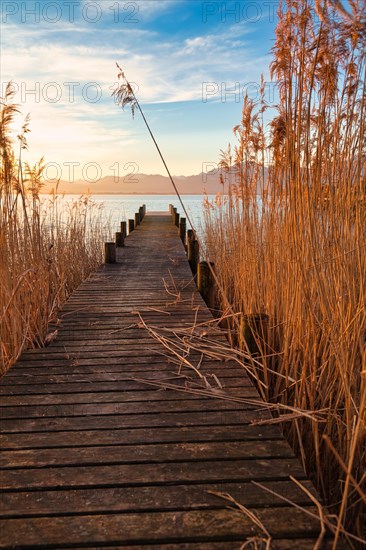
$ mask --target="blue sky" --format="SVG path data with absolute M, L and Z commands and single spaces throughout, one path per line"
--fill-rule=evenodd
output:
M 47 176 L 69 179 L 85 176 L 91 179 L 115 174 L 126 175 L 133 165 L 139 173 L 164 173 L 163 167 L 138 113 L 133 121 L 129 111 L 122 112 L 113 102 L 111 92 L 117 80 L 116 61 L 121 65 L 130 81 L 135 83 L 138 98 L 173 174 L 187 175 L 200 173 L 206 164 L 218 162 L 219 152 L 232 138 L 232 129 L 240 120 L 243 93 L 257 94 L 261 72 L 267 82 L 267 100 L 273 101 L 273 85 L 269 80 L 268 68 L 274 37 L 277 3 L 270 0 L 251 1 L 205 2 L 198 0 L 57 0 L 25 1 L 3 0 L 1 6 L 1 82 L 13 81 L 23 116 L 31 113 L 28 159 L 31 163 L 43 156 L 49 164 Z

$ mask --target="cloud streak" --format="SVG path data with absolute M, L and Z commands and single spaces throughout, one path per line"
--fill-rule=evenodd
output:
M 77 144 L 88 148 L 88 154 L 80 153 L 84 157 L 101 153 L 101 144 L 107 148 L 106 158 L 116 154 L 123 139 L 127 152 L 138 146 L 142 128 L 135 123 L 133 129 L 121 131 L 116 128 L 117 108 L 110 95 L 117 79 L 116 61 L 123 67 L 130 81 L 136 83 L 139 100 L 150 112 L 153 121 L 158 129 L 167 127 L 171 111 L 168 106 L 176 106 L 176 117 L 192 116 L 185 106 L 192 102 L 201 103 L 203 83 L 216 83 L 219 88 L 224 82 L 229 90 L 237 82 L 245 83 L 259 80 L 258 67 L 265 67 L 266 59 L 261 50 L 256 50 L 252 39 L 253 27 L 243 24 L 229 24 L 217 31 L 212 25 L 202 25 L 196 15 L 195 25 L 172 32 L 161 21 L 171 13 L 172 21 L 181 17 L 182 7 L 192 3 L 167 0 L 163 2 L 138 1 L 139 14 L 145 18 L 141 24 L 119 26 L 112 21 L 113 11 L 108 12 L 109 23 L 101 21 L 99 27 L 77 20 L 72 23 L 64 20 L 52 26 L 44 21 L 37 25 L 16 24 L 11 20 L 3 29 L 1 46 L 3 54 L 2 69 L 2 81 L 12 80 L 18 89 L 16 100 L 21 106 L 23 113 L 32 112 L 33 145 L 48 157 L 54 158 L 57 151 L 62 157 L 74 155 Z M 159 104 L 163 107 L 159 114 L 153 106 Z M 220 102 L 223 98 L 218 94 L 212 101 Z M 103 10 L 106 11 L 107 2 L 103 2 Z M 198 121 L 192 119 L 192 128 Z M 50 135 L 54 146 L 50 148 Z

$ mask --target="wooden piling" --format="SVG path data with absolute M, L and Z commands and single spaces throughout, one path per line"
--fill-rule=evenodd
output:
M 146 215 L 146 204 L 144 204 L 142 205 L 143 211 L 143 217 L 147 216 Z
M 197 286 L 200 293 L 207 305 L 210 309 L 214 309 L 215 305 L 215 295 L 214 278 L 212 272 L 214 265 L 212 262 L 203 261 L 199 262 L 197 270 Z
M 186 240 L 188 245 L 189 240 L 190 241 L 195 240 L 195 235 L 193 230 L 188 228 L 187 233 Z
M 134 227 L 135 223 L 133 219 L 129 219 L 128 222 L 129 235 L 134 229 Z
M 135 229 L 139 224 L 140 226 L 140 214 L 141 213 L 137 212 L 135 214 L 134 225 L 135 223 Z
M 191 268 L 191 270 L 194 276 L 196 276 L 197 272 L 197 268 L 199 261 L 199 246 L 198 241 L 194 239 L 187 242 L 187 251 L 188 261 Z
M 143 207 L 142 205 L 139 209 L 140 224 L 142 221 L 144 216 L 143 211 Z
M 186 218 L 182 217 L 181 219 L 180 217 L 179 228 L 179 235 L 183 243 L 184 244 L 185 244 L 186 226 Z
M 174 225 L 178 227 L 179 227 L 180 214 L 176 212 L 174 216 Z
M 123 234 L 124 238 L 127 236 L 127 222 L 125 221 L 121 221 L 120 226 L 120 232 Z
M 116 263 L 116 243 L 114 242 L 105 242 L 105 263 L 107 264 Z
M 116 231 L 115 236 L 116 247 L 124 247 L 124 233 L 122 232 L 117 232 Z
M 172 211 L 171 215 L 172 213 L 172 220 L 174 224 L 175 222 L 175 215 L 177 212 L 177 208 L 173 207 Z

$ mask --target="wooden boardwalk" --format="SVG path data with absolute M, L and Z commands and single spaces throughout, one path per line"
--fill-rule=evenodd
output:
M 74 293 L 61 312 L 57 337 L 48 348 L 26 352 L 1 381 L 1 474 L 0 547 L 29 549 L 48 548 L 98 548 L 237 549 L 251 537 L 258 538 L 248 548 L 264 549 L 265 533 L 244 511 L 213 493 L 227 493 L 256 516 L 273 539 L 270 549 L 312 549 L 320 531 L 316 508 L 306 494 L 288 478 L 291 474 L 311 492 L 315 492 L 276 425 L 251 425 L 252 421 L 269 418 L 269 413 L 245 373 L 245 369 L 233 360 L 202 356 L 202 349 L 211 346 L 207 339 L 214 339 L 218 347 L 226 343 L 213 324 L 213 318 L 196 290 L 181 241 L 169 215 L 149 215 L 126 240 L 125 248 L 118 249 L 117 263 L 104 265 Z M 253 483 L 259 483 L 295 503 L 297 508 Z

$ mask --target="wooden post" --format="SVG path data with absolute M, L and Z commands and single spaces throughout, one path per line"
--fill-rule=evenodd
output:
M 247 348 L 251 354 L 259 354 L 261 350 L 265 352 L 265 344 L 267 339 L 268 321 L 268 314 L 252 314 L 250 315 L 242 315 L 240 322 L 240 344 L 242 348 Z
M 173 207 L 172 212 L 172 220 L 174 224 L 175 222 L 175 215 L 177 212 L 177 208 Z
M 142 221 L 144 216 L 143 211 L 143 207 L 142 205 L 139 209 L 140 224 Z
M 185 243 L 186 225 L 186 218 L 182 217 L 180 218 L 179 227 L 179 235 L 183 243 L 184 245 Z
M 116 243 L 114 242 L 105 242 L 105 263 L 108 264 L 112 263 L 116 263 Z
M 129 235 L 134 229 L 134 221 L 133 219 L 129 219 L 128 221 Z
M 193 275 L 196 276 L 197 272 L 197 266 L 199 262 L 199 245 L 197 240 L 190 240 L 192 241 L 188 241 L 187 253 L 188 259 Z
M 125 221 L 121 221 L 120 228 L 121 233 L 123 234 L 124 238 L 127 236 L 127 222 Z
M 188 246 L 188 242 L 194 240 L 195 238 L 194 231 L 192 229 L 188 229 L 187 232 L 187 236 L 186 241 Z
M 143 207 L 143 217 L 145 217 L 146 213 L 146 204 L 143 204 L 142 209 Z
M 138 212 L 136 213 L 135 214 L 135 220 L 134 218 L 135 229 L 139 224 L 140 226 L 140 213 Z
M 215 305 L 215 299 L 214 278 L 212 274 L 212 270 L 214 265 L 212 262 L 203 261 L 199 262 L 197 272 L 197 286 L 200 293 L 209 308 L 213 309 Z
M 169 212 L 172 216 L 173 205 L 171 204 L 169 204 Z
M 179 227 L 179 223 L 180 215 L 179 213 L 175 213 L 174 218 L 174 225 L 177 227 Z
M 117 247 L 124 247 L 124 233 L 120 232 L 116 232 L 115 235 L 116 248 Z

